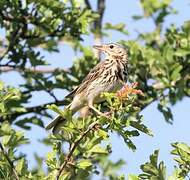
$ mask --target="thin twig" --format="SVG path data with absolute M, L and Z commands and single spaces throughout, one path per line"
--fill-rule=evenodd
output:
M 81 141 L 82 140 L 86 137 L 86 135 L 98 125 L 98 124 L 97 120 L 96 122 L 94 122 L 91 124 L 89 126 L 87 130 L 81 134 L 80 138 L 77 140 L 72 144 L 68 154 L 67 155 L 65 159 L 65 160 L 60 167 L 56 177 L 56 180 L 60 180 L 59 179 L 61 175 L 61 174 L 66 166 L 69 162 L 69 161 L 75 150 Z
M 59 101 L 58 100 L 54 93 L 50 90 L 45 91 L 55 100 L 55 103 Z
M 22 27 L 18 26 L 17 27 L 16 31 L 15 31 L 11 33 L 11 38 L 10 36 L 11 40 L 10 42 L 9 40 L 9 44 L 7 48 L 3 54 L 0 58 L 0 61 L 4 59 L 5 57 L 9 52 L 12 47 L 14 47 L 15 44 L 20 34 L 19 33 L 19 32 L 21 28 Z
M 14 176 L 16 180 L 19 180 L 19 177 L 17 173 L 13 163 L 9 157 L 3 146 L 1 142 L 0 143 L 0 148 L 2 152 L 9 164 L 12 170 Z

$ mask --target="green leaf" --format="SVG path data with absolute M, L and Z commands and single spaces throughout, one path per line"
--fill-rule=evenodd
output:
M 9 123 L 7 122 L 9 121 L 6 121 L 2 123 L 1 126 L 1 131 L 5 132 L 3 133 L 5 134 L 9 134 L 11 132 L 11 128 Z
M 104 148 L 99 145 L 96 145 L 92 147 L 88 152 L 92 153 L 103 154 L 108 154 L 108 151 Z
M 171 80 L 175 81 L 179 80 L 181 76 L 180 75 L 180 71 L 181 71 L 183 67 L 180 65 L 176 64 L 175 66 L 172 66 L 173 71 L 171 75 Z
M 54 169 L 58 168 L 57 167 L 56 153 L 56 151 L 51 151 L 53 152 L 49 152 L 47 155 L 46 164 L 47 164 L 49 168 Z
M 123 23 L 119 23 L 115 25 L 113 25 L 110 23 L 106 23 L 104 28 L 108 30 L 116 30 L 126 35 L 128 35 L 129 34 L 127 30 L 125 28 L 125 24 Z
M 125 137 L 124 140 L 128 147 L 134 151 L 136 150 L 136 146 L 135 145 L 129 138 Z
M 22 174 L 24 174 L 22 172 L 25 167 L 26 169 L 25 165 L 26 166 L 24 158 L 23 158 L 19 160 L 16 165 L 16 169 L 17 173 Z
M 141 120 L 137 120 L 139 121 L 130 121 L 130 126 L 131 126 L 137 129 L 142 132 L 151 136 L 153 136 L 153 134 L 151 130 L 143 124 Z
M 86 159 L 82 159 L 78 161 L 80 162 L 77 163 L 77 167 L 85 170 L 86 169 L 92 166 L 92 162 L 90 160 Z
M 116 178 L 119 180 L 125 180 L 125 175 L 121 175 Z
M 63 111 L 58 108 L 59 107 L 54 104 L 50 105 L 48 105 L 47 108 L 52 110 L 60 115 L 64 118 L 69 119 L 71 119 L 72 115 L 71 111 L 70 111 L 67 109 L 63 110 Z
M 2 91 L 4 87 L 4 83 L 0 80 L 0 91 Z
M 183 57 L 189 54 L 190 54 L 189 49 L 185 50 L 186 49 L 178 49 L 174 54 L 174 55 L 179 57 Z
M 0 103 L 0 112 L 3 116 L 3 113 L 7 112 L 6 111 L 5 104 L 4 103 Z
M 172 143 L 172 146 L 178 149 L 180 149 L 185 152 L 189 154 L 190 154 L 190 147 L 186 144 L 185 143 L 181 143 L 177 142 L 178 143 Z
M 129 174 L 128 176 L 128 180 L 140 180 L 138 176 L 137 175 Z
M 105 131 L 101 129 L 98 129 L 96 132 L 96 133 L 98 136 L 99 137 L 104 138 L 102 139 L 107 140 L 109 137 L 108 132 Z
M 3 138 L 3 143 L 4 145 L 8 145 L 9 144 L 12 137 L 11 135 L 4 135 Z
M 38 117 L 32 116 L 34 117 L 26 118 L 25 118 L 16 122 L 15 124 L 20 127 L 22 127 L 22 128 L 27 130 L 31 128 L 29 125 L 26 124 L 33 124 L 37 125 L 41 127 L 44 127 L 43 121 L 42 120 L 37 118 Z
M 171 124 L 173 121 L 173 115 L 170 108 L 165 106 L 166 105 L 158 104 L 158 110 L 163 113 L 164 117 L 166 121 L 167 122 Z
M 175 169 L 172 174 L 172 175 L 168 177 L 168 180 L 183 180 L 185 179 L 181 176 L 180 175 L 180 170 L 175 168 Z
M 179 168 L 177 172 L 179 175 L 179 177 L 181 177 L 185 178 L 188 174 L 190 171 L 190 146 L 186 145 L 188 144 L 182 143 L 177 142 L 172 144 L 172 145 L 174 148 L 171 152 L 171 154 L 173 154 L 177 156 L 178 157 L 173 159 L 178 163 Z
M 141 170 L 145 173 L 140 174 L 139 177 L 143 179 L 154 179 L 165 180 L 166 178 L 166 167 L 165 167 L 163 162 L 160 162 L 158 165 L 158 155 L 159 151 L 157 150 L 155 150 L 153 154 L 150 157 L 150 162 L 146 162 L 145 164 L 141 165 Z

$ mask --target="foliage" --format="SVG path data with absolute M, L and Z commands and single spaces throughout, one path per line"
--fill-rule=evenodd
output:
M 98 63 L 99 59 L 95 57 L 92 49 L 84 45 L 83 38 L 94 36 L 95 41 L 108 35 L 109 30 L 121 33 L 128 38 L 130 34 L 125 23 L 121 22 L 114 24 L 110 22 L 102 23 L 104 12 L 106 7 L 105 0 L 97 1 L 97 9 L 95 10 L 89 1 L 67 0 L 0 0 L 0 27 L 5 34 L 0 40 L 0 73 L 4 74 L 14 70 L 23 79 L 13 88 L 5 82 L 0 81 L 0 155 L 0 179 L 54 179 L 55 177 L 63 179 L 91 179 L 94 173 L 103 178 L 114 179 L 125 179 L 126 175 L 118 173 L 125 163 L 122 159 L 112 163 L 109 157 L 112 152 L 110 134 L 114 132 L 122 138 L 128 148 L 135 151 L 136 147 L 133 140 L 142 133 L 152 136 L 152 132 L 144 123 L 140 112 L 153 102 L 158 102 L 158 109 L 163 115 L 167 123 L 173 123 L 173 116 L 169 106 L 174 105 L 185 97 L 190 97 L 190 60 L 190 21 L 184 22 L 179 28 L 174 24 L 164 28 L 164 23 L 169 15 L 176 13 L 170 0 L 141 0 L 142 14 L 132 16 L 134 21 L 152 19 L 155 28 L 147 33 L 139 31 L 135 39 L 127 41 L 123 40 L 118 42 L 128 49 L 129 55 L 129 82 L 138 82 L 138 89 L 135 89 L 137 84 L 130 86 L 125 86 L 117 93 L 106 93 L 101 95 L 107 100 L 101 104 L 96 104 L 97 108 L 104 112 L 109 112 L 109 118 L 101 117 L 91 113 L 88 117 L 72 117 L 70 112 L 61 110 L 59 106 L 64 106 L 68 104 L 69 100 L 56 97 L 55 90 L 60 89 L 70 91 L 79 84 L 92 67 Z M 36 125 L 44 129 L 45 120 L 53 119 L 52 110 L 67 119 L 62 129 L 62 133 L 57 135 L 51 135 L 40 141 L 53 149 L 42 158 L 35 154 L 38 165 L 31 170 L 24 154 L 17 153 L 21 145 L 30 143 L 30 139 L 26 139 L 23 133 L 20 129 L 33 131 L 30 125 Z M 129 174 L 128 179 L 132 180 L 143 179 L 183 179 L 188 177 L 190 169 L 190 147 L 184 143 L 177 142 L 172 144 L 173 149 L 171 153 L 177 157 L 173 158 L 178 164 L 171 176 L 167 176 L 166 167 L 163 161 L 158 162 L 158 149 L 150 157 L 150 161 L 141 166 L 142 173 L 138 175 Z M 75 52 L 81 54 L 81 58 L 76 58 L 72 66 L 68 68 L 51 68 L 52 61 L 46 61 L 46 52 L 57 53 L 62 42 L 68 44 Z M 39 98 L 37 106 L 30 103 L 37 92 L 44 92 L 48 94 L 49 98 L 46 103 L 42 103 Z M 43 166 L 44 158 L 47 170 Z M 47 69 L 39 69 L 41 67 Z
M 179 166 L 179 167 L 174 169 L 174 171 L 172 175 L 167 177 L 166 170 L 166 166 L 165 166 L 163 161 L 162 160 L 159 164 L 158 162 L 158 158 L 159 150 L 155 150 L 153 154 L 150 157 L 150 162 L 146 162 L 145 164 L 141 165 L 141 170 L 144 172 L 138 176 L 138 177 L 134 175 L 135 178 L 155 180 L 166 180 L 164 179 L 175 180 L 173 179 L 180 180 L 185 179 L 185 177 L 188 177 L 189 172 L 190 174 L 189 161 L 189 148 L 190 148 L 187 144 L 183 143 L 173 143 L 172 145 L 174 149 L 171 151 L 171 155 L 172 154 L 180 156 L 178 158 L 174 158 L 174 160 L 178 162 Z
M 144 173 L 139 175 L 140 178 L 143 179 L 158 179 L 162 180 L 166 179 L 166 167 L 164 165 L 163 161 L 158 164 L 158 150 L 156 150 L 150 157 L 150 162 L 144 163 L 146 164 L 141 165 L 141 168 Z
M 178 158 L 174 158 L 174 160 L 178 163 L 179 169 L 178 173 L 179 175 L 180 176 L 184 178 L 187 176 L 190 171 L 190 148 L 187 144 L 183 143 L 176 142 L 178 143 L 174 143 L 171 145 L 175 148 L 171 153 L 178 156 Z
M 16 155 L 15 151 L 20 145 L 28 143 L 28 139 L 25 138 L 23 133 L 19 131 L 15 131 L 15 130 L 11 128 L 8 122 L 5 122 L 1 124 L 0 134 L 2 145 L 1 143 L 0 170 L 0 175 L 1 179 L 14 179 L 14 174 L 12 173 L 13 169 L 11 162 L 13 163 L 14 161 L 14 165 L 17 173 L 23 177 L 27 177 L 27 176 L 29 173 L 29 171 L 27 171 L 27 166 L 26 161 L 24 155 L 20 154 L 21 155 Z M 8 149 L 5 152 L 4 148 Z

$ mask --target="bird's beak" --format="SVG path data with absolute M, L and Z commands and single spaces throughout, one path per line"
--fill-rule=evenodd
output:
M 94 45 L 93 48 L 94 48 L 101 51 L 105 51 L 105 50 L 104 46 L 100 45 Z

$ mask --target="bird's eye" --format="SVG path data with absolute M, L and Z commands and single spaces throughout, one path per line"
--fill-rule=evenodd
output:
M 111 48 L 109 49 L 113 49 L 114 46 L 112 45 L 108 46 Z

